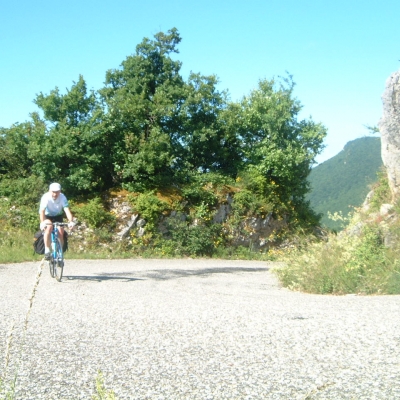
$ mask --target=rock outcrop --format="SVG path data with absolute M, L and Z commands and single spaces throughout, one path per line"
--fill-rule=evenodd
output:
M 382 97 L 383 105 L 383 114 L 379 123 L 379 127 L 381 134 L 381 153 L 383 162 L 387 172 L 393 202 L 400 197 L 400 70 L 391 75 L 387 80 L 385 90 Z

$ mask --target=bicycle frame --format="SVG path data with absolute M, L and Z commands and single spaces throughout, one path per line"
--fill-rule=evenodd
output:
M 56 278 L 59 281 L 61 281 L 63 271 L 64 263 L 63 251 L 60 239 L 59 238 L 59 232 L 58 227 L 62 226 L 66 226 L 69 224 L 57 222 L 52 223 L 53 229 L 51 233 L 51 257 L 49 261 L 49 265 L 50 271 L 51 276 Z

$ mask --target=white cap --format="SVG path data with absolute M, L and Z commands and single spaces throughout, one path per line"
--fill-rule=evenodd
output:
M 58 183 L 52 183 L 51 185 L 50 183 L 49 190 L 52 191 L 61 191 L 61 185 Z

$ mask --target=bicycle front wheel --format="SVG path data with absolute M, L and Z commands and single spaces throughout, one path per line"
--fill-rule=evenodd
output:
M 53 257 L 50 257 L 52 258 L 48 261 L 50 273 L 51 277 L 55 278 L 55 269 L 54 265 L 55 265 Z
M 58 281 L 61 281 L 63 273 L 64 261 L 62 245 L 61 244 L 60 239 L 58 239 L 56 243 L 56 257 L 54 260 L 55 276 Z

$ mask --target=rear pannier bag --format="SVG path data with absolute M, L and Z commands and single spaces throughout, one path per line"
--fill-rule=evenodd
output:
M 65 253 L 68 249 L 68 235 L 67 231 L 64 231 L 64 235 L 63 248 L 63 253 Z
M 39 231 L 34 234 L 33 246 L 35 253 L 40 254 L 44 254 L 45 252 L 45 248 L 43 232 L 41 231 Z
M 34 252 L 38 254 L 44 254 L 45 252 L 45 248 L 43 232 L 39 231 L 35 233 L 33 243 Z M 68 249 L 68 234 L 65 230 L 64 233 L 64 237 L 63 250 L 64 254 Z

